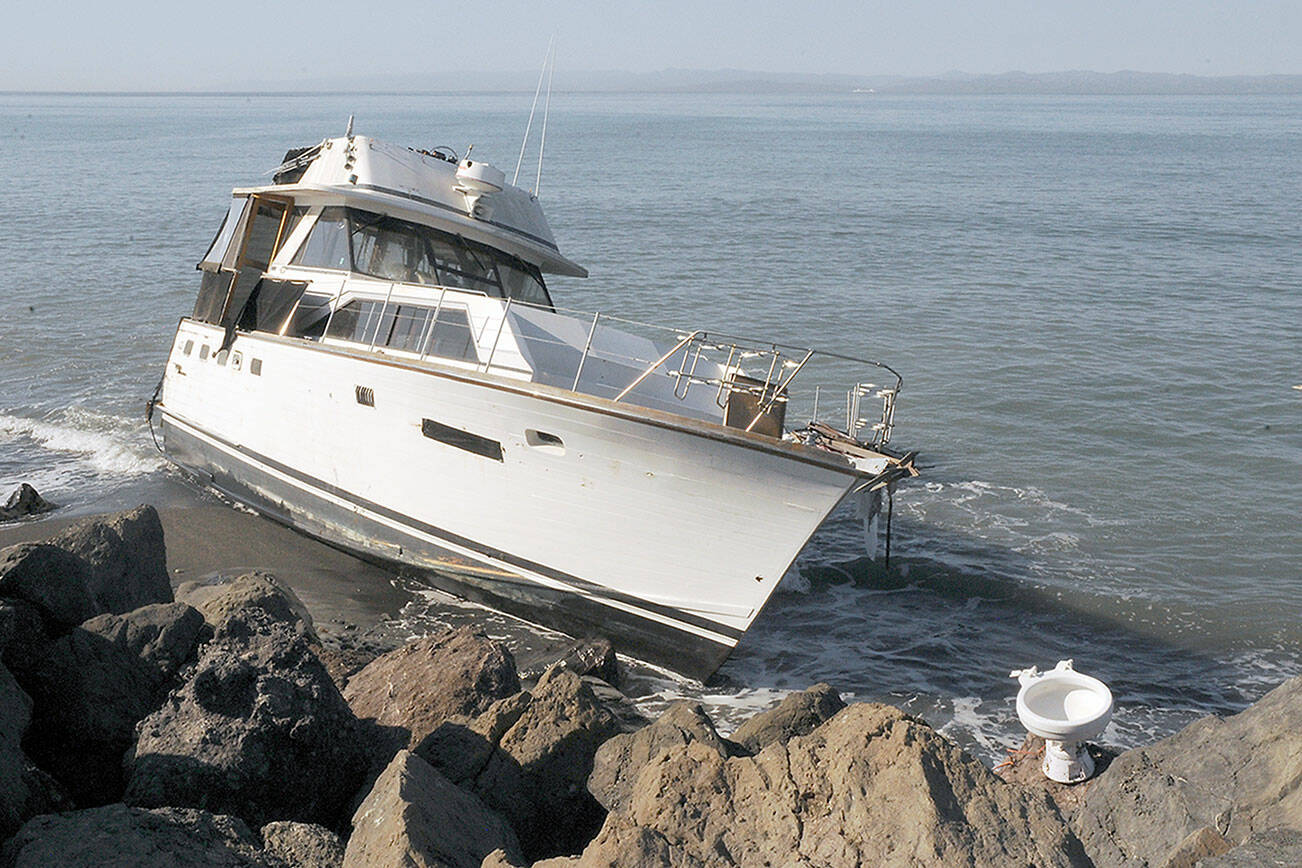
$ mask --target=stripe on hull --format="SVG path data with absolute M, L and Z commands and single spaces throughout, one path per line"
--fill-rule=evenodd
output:
M 685 612 L 632 597 L 401 515 L 198 429 L 160 407 L 166 456 L 225 493 L 277 521 L 368 558 L 414 568 L 438 588 L 523 619 L 573 635 L 580 633 L 575 627 L 614 639 L 620 651 L 704 680 L 716 671 L 732 650 L 742 631 Z

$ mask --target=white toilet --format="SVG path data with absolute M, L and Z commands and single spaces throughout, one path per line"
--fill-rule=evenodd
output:
M 1112 694 L 1108 687 L 1098 679 L 1076 672 L 1072 660 L 1063 660 L 1051 671 L 1040 673 L 1036 667 L 1011 672 L 1010 676 L 1018 679 L 1021 686 L 1016 700 L 1017 716 L 1029 732 L 1045 739 L 1045 755 L 1041 770 L 1049 779 L 1062 783 L 1077 783 L 1088 779 L 1094 773 L 1094 763 L 1085 746 L 1086 741 L 1097 737 L 1110 722 L 1113 710 Z

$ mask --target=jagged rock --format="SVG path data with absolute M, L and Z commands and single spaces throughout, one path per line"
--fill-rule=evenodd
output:
M 124 802 L 147 807 L 166 805 L 201 806 L 243 817 L 259 827 L 272 820 L 288 819 L 334 826 L 360 781 L 365 765 L 354 716 L 303 636 L 256 608 L 226 618 L 203 649 L 187 681 L 171 693 L 164 705 L 139 724 L 137 743 L 124 759 L 129 777 Z
M 79 629 L 101 636 L 140 661 L 142 671 L 151 677 L 157 687 L 167 685 L 186 663 L 192 660 L 200 643 L 212 634 L 200 613 L 185 603 L 148 604 L 125 614 L 104 614 L 84 622 Z
M 632 733 L 615 735 L 603 743 L 594 754 L 592 771 L 587 782 L 587 789 L 608 812 L 626 806 L 641 770 L 662 752 L 681 747 L 689 742 L 698 742 L 724 757 L 730 755 L 729 745 L 718 734 L 712 722 L 698 703 L 678 702 L 669 707 L 654 723 Z
M 34 487 L 27 483 L 23 483 L 13 491 L 4 505 L 0 507 L 0 520 L 12 520 L 28 516 L 45 513 L 57 509 L 56 505 L 45 500 Z
M 463 628 L 412 641 L 401 647 L 379 657 L 349 679 L 344 695 L 358 719 L 371 721 L 398 736 L 376 757 L 378 766 L 386 763 L 394 750 L 415 747 L 446 720 L 454 716 L 473 716 L 486 710 L 494 701 L 519 692 L 520 685 L 511 653 L 504 646 L 471 629 Z
M 1044 793 L 1014 789 L 923 723 L 890 706 L 863 703 L 849 706 L 810 734 L 770 744 L 757 755 L 727 758 L 697 739 L 658 755 L 642 770 L 626 808 L 610 813 L 598 837 L 583 851 L 580 866 L 689 865 L 800 865 L 1077 866 L 1091 863 Z
M 281 868 L 280 864 L 263 860 L 256 838 L 241 820 L 204 811 L 173 808 L 147 810 L 114 804 L 97 808 L 33 818 L 5 845 L 0 863 L 9 868 L 134 868 L 234 868 L 239 865 L 254 868 Z
M 89 589 L 90 569 L 85 560 L 59 547 L 43 543 L 20 543 L 0 551 L 0 597 L 22 600 L 32 604 L 39 610 L 48 627 L 54 631 L 66 630 L 101 612 Z
M 88 569 L 87 587 L 99 611 L 121 614 L 149 604 L 174 602 L 166 566 L 166 556 L 162 524 L 156 510 L 147 504 L 130 510 L 93 518 L 69 527 L 52 537 L 48 542 L 83 560 Z
M 620 678 L 618 663 L 614 647 L 608 639 L 601 637 L 579 640 L 567 648 L 558 663 L 580 676 L 590 676 L 598 678 L 612 686 L 618 686 Z
M 619 730 L 619 724 L 578 676 L 558 666 L 548 670 L 532 690 L 500 701 L 472 722 L 448 721 L 418 747 L 416 751 L 455 782 L 477 793 L 490 807 L 502 813 L 515 829 L 525 856 L 531 860 L 579 851 L 600 825 L 605 812 L 585 788 L 597 748 Z
M 1054 781 L 1046 777 L 1041 769 L 1044 756 L 1044 739 L 1028 733 L 1020 747 L 1009 752 L 1009 759 L 993 769 L 996 774 L 1011 785 L 1041 789 L 1049 795 L 1066 821 L 1071 822 L 1083 803 L 1086 795 L 1097 776 L 1107 769 L 1119 752 L 1106 746 L 1090 743 L 1085 746 L 1095 765 L 1095 778 L 1075 784 L 1067 784 Z
M 264 855 L 270 859 L 278 859 L 290 868 L 341 868 L 344 856 L 344 848 L 337 834 L 319 825 L 284 821 L 277 821 L 265 825 L 261 830 Z
M 274 620 L 284 622 L 305 635 L 311 642 L 319 642 L 312 619 L 306 607 L 292 590 L 271 573 L 263 571 L 253 571 L 226 582 L 215 583 L 187 582 L 176 587 L 176 598 L 198 609 L 210 625 L 219 629 L 227 618 L 252 608 L 261 609 Z
M 1271 865 L 1277 868 L 1293 868 L 1302 864 L 1302 832 L 1296 829 L 1278 828 L 1253 833 L 1240 845 L 1212 858 L 1205 858 L 1195 864 L 1200 868 L 1266 868 Z M 1178 868 L 1173 865 L 1169 868 Z
M 448 866 L 452 868 L 478 868 L 489 854 L 500 849 L 510 864 L 519 864 L 520 850 L 515 834 L 505 821 L 471 793 L 456 786 L 422 759 L 405 750 L 399 752 L 380 776 L 353 818 L 353 830 L 344 856 L 344 868 L 394 868 Z
M 744 722 L 729 738 L 741 745 L 751 754 L 757 753 L 766 746 L 774 742 L 787 740 L 794 736 L 807 734 L 837 714 L 845 705 L 836 691 L 825 683 L 819 683 L 805 690 L 788 695 L 773 709 L 756 715 Z
M 1153 745 L 1124 752 L 1090 786 L 1074 825 L 1096 863 L 1109 865 L 1161 865 L 1188 836 L 1207 825 L 1233 845 L 1241 843 L 1251 831 L 1281 826 L 1302 829 L 1302 694 L 1302 676 L 1286 682 L 1240 714 L 1226 718 L 1210 717 L 1194 722 L 1180 732 Z
M 1201 860 L 1223 854 L 1232 847 L 1221 834 L 1211 827 L 1203 827 L 1188 836 L 1169 854 L 1162 864 L 1161 868 L 1194 868 Z
M 332 643 L 325 643 L 314 649 L 318 657 L 326 667 L 338 688 L 343 692 L 351 678 L 372 662 L 379 656 L 379 652 L 365 648 L 340 647 Z

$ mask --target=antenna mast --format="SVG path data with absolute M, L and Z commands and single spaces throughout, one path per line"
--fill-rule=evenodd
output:
M 552 78 L 554 74 L 555 60 L 554 37 L 553 35 L 551 53 L 551 65 L 548 75 L 547 93 L 545 102 L 544 117 L 540 139 L 539 158 L 535 186 L 533 193 L 536 197 L 540 190 L 540 183 L 544 149 L 552 86 Z
M 512 185 L 516 184 L 529 137 L 538 99 L 547 69 L 547 62 L 552 52 L 555 39 L 553 34 L 547 49 L 537 84 L 524 138 L 512 181 Z

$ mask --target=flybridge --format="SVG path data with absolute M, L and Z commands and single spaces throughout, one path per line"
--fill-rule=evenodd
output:
M 346 195 L 355 202 L 371 200 L 377 210 L 397 210 L 446 222 L 451 229 L 477 241 L 507 248 L 507 252 L 536 263 L 544 272 L 586 278 L 587 271 L 561 254 L 536 196 L 507 182 L 501 171 L 482 161 L 460 158 L 448 149 L 417 150 L 384 143 L 367 136 L 358 135 L 327 139 L 312 148 L 290 151 L 284 164 L 275 171 L 275 183 L 269 187 L 240 190 L 236 193 L 276 192 L 297 197 L 305 195 Z

